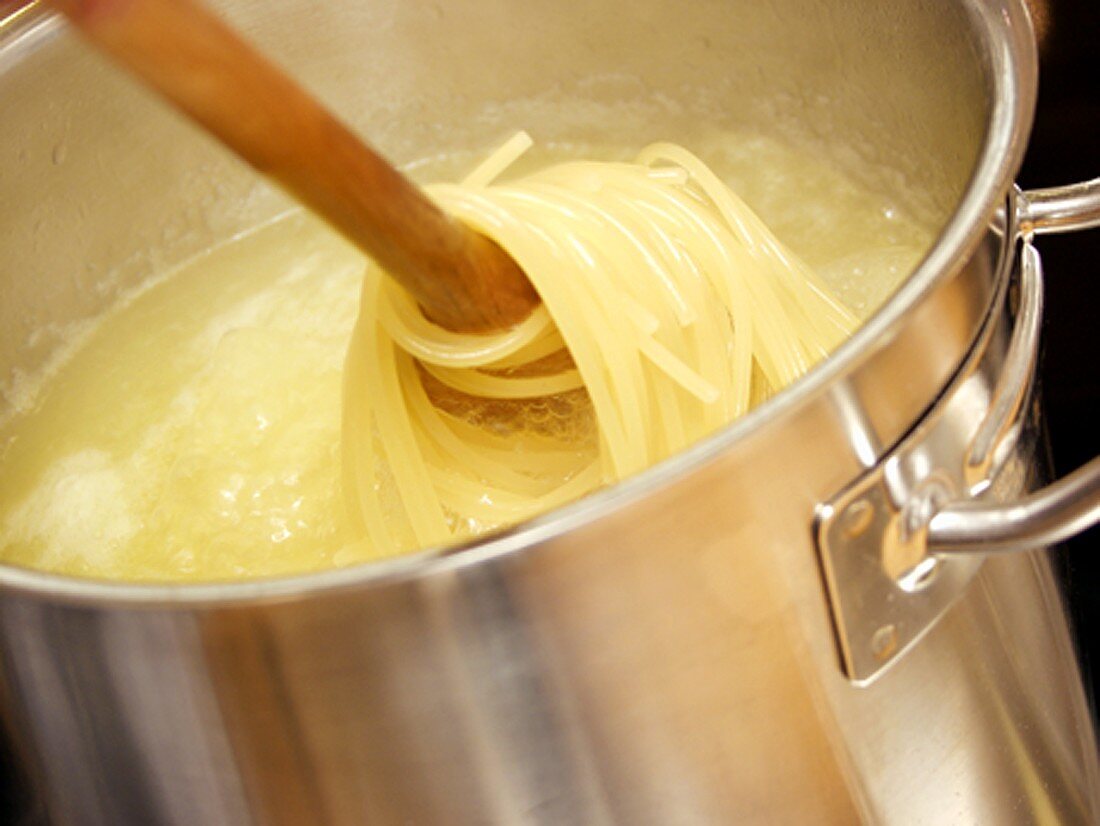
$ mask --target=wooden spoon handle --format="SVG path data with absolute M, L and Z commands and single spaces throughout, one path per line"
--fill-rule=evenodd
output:
M 414 295 L 431 319 L 455 331 L 482 332 L 505 328 L 525 318 L 540 301 L 532 286 L 512 258 L 491 240 L 444 213 L 408 180 L 206 8 L 193 0 L 48 0 L 94 42 L 263 173 L 270 176 L 373 257 Z

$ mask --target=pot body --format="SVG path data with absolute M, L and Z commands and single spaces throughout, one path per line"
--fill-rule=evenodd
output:
M 10 739 L 51 819 L 76 823 L 853 823 L 1093 822 L 1098 817 L 1096 749 L 1059 597 L 1042 553 L 988 561 L 925 637 L 870 686 L 857 687 L 843 674 L 813 535 L 814 512 L 927 419 L 945 416 L 965 444 L 979 422 L 959 412 L 964 388 L 988 400 L 1013 322 L 1006 300 L 1011 248 L 994 221 L 1018 163 L 1034 93 L 1034 62 L 1026 16 L 1018 3 L 758 3 L 640 1 L 625 12 L 615 3 L 223 3 L 223 11 L 394 158 L 410 161 L 441 145 L 483 146 L 520 126 L 549 139 L 635 144 L 672 135 L 685 144 L 707 124 L 782 133 L 891 183 L 944 230 L 922 268 L 850 343 L 803 381 L 706 443 L 624 484 L 484 544 L 377 566 L 268 583 L 182 588 L 96 585 L 0 569 L 0 700 Z M 0 56 L 1 265 L 0 364 L 29 370 L 48 356 L 51 331 L 95 313 L 143 276 L 283 209 L 279 195 L 130 85 L 33 8 L 10 23 Z M 1034 482 L 1033 420 L 997 481 L 995 495 L 1011 497 Z M 853 441 L 851 410 L 856 408 L 863 438 Z

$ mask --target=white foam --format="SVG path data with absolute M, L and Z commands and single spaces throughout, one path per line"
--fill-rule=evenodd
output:
M 99 568 L 109 567 L 120 549 L 136 535 L 141 525 L 129 499 L 127 481 L 111 456 L 103 450 L 86 449 L 62 458 L 48 469 L 39 483 L 10 513 L 5 532 L 9 540 L 42 546 L 43 550 L 43 565 L 49 567 L 81 560 L 89 566 Z

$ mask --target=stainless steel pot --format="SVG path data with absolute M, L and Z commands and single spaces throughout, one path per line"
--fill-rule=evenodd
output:
M 482 146 L 520 124 L 550 139 L 637 143 L 672 136 L 688 144 L 704 124 L 776 131 L 879 178 L 943 228 L 917 272 L 849 343 L 802 381 L 705 443 L 625 483 L 478 545 L 358 568 L 269 582 L 191 587 L 113 586 L 0 567 L 0 709 L 31 786 L 54 821 L 80 823 L 1085 823 L 1100 817 L 1097 750 L 1059 599 L 1043 552 L 985 555 L 1054 541 L 1095 517 L 1097 466 L 1025 500 L 1036 479 L 1030 378 L 1041 310 L 1041 268 L 1031 234 L 1098 221 L 1097 185 L 1019 195 L 1012 187 L 1034 105 L 1036 60 L 1026 11 L 1018 0 L 818 2 L 480 2 L 222 2 L 223 11 L 399 162 L 451 146 Z M 29 370 L 48 356 L 58 326 L 93 314 L 146 274 L 282 209 L 278 195 L 74 41 L 58 22 L 30 5 L 0 27 L 0 365 Z

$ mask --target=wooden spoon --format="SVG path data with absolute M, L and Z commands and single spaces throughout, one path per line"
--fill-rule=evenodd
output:
M 417 299 L 431 320 L 460 332 L 485 332 L 506 328 L 524 319 L 540 300 L 515 260 L 490 239 L 445 214 L 413 184 L 206 8 L 192 0 L 48 0 L 49 5 L 66 15 L 93 42 L 160 93 L 261 172 L 271 177 L 370 255 Z

